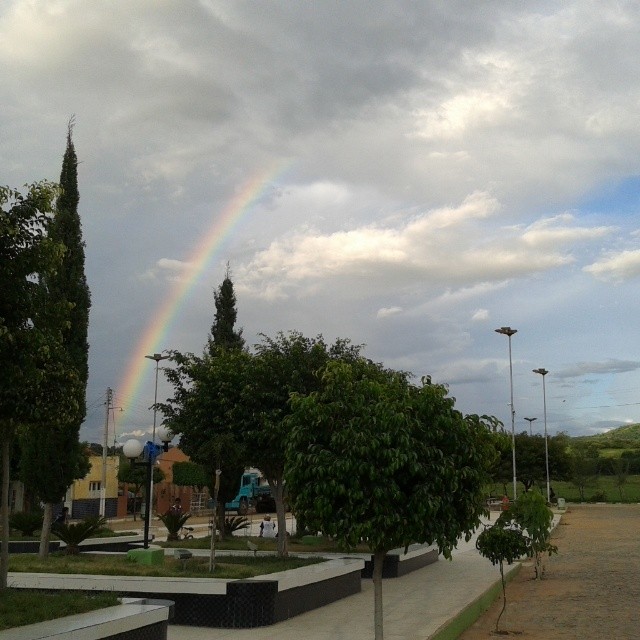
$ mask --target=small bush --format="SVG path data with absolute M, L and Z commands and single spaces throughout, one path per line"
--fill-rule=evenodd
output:
M 180 530 L 191 516 L 191 513 L 179 514 L 170 511 L 166 513 L 158 516 L 168 530 L 167 541 L 173 541 L 178 540 Z
M 10 529 L 19 531 L 23 537 L 33 537 L 36 531 L 41 530 L 42 526 L 43 514 L 39 510 L 34 512 L 16 512 L 10 515 L 9 522 Z
M 607 497 L 606 492 L 602 491 L 598 491 L 591 496 L 590 501 L 591 502 L 593 503 L 598 502 L 605 502 L 607 501 Z
M 235 531 L 241 530 L 245 529 L 249 527 L 249 522 L 247 518 L 243 516 L 231 516 L 225 518 L 224 526 L 225 528 L 225 535 L 231 535 Z
M 61 540 L 66 543 L 66 554 L 71 555 L 78 554 L 80 543 L 105 527 L 107 522 L 105 518 L 99 517 L 89 517 L 75 524 L 70 524 L 54 523 L 51 528 L 52 533 L 56 535 Z

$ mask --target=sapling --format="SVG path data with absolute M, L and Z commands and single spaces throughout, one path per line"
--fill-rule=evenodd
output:
M 549 540 L 553 518 L 553 512 L 547 507 L 545 499 L 539 491 L 531 490 L 520 495 L 515 503 L 507 511 L 502 513 L 498 520 L 503 526 L 509 526 L 514 523 L 526 532 L 525 539 L 527 543 L 527 556 L 533 558 L 534 562 L 535 579 L 541 579 L 544 574 L 544 566 L 543 562 L 544 554 L 552 555 L 557 552 L 557 547 L 551 544 Z
M 476 546 L 481 555 L 489 559 L 494 565 L 499 564 L 503 596 L 503 606 L 496 621 L 495 632 L 499 634 L 499 622 L 506 608 L 506 583 L 504 573 L 504 563 L 511 564 L 527 553 L 527 541 L 522 531 L 518 528 L 505 527 L 503 523 L 497 522 L 492 526 L 487 528 L 477 537 Z

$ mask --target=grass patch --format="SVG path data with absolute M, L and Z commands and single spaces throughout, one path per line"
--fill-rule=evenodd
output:
M 640 475 L 629 475 L 626 482 L 622 488 L 622 498 L 616 482 L 616 477 L 609 475 L 600 475 L 591 483 L 584 488 L 585 502 L 595 501 L 613 503 L 640 503 Z M 569 481 L 557 481 L 551 478 L 550 483 L 557 497 L 565 498 L 568 502 L 582 502 L 578 488 Z M 503 495 L 502 485 L 494 484 L 489 486 L 487 492 L 499 497 Z M 538 487 L 543 495 L 546 495 L 546 484 Z M 518 495 L 523 491 L 522 483 L 518 482 Z M 511 484 L 507 488 L 507 494 L 511 497 L 512 491 Z M 604 491 L 604 501 L 601 495 Z
M 616 477 L 600 475 L 595 482 L 587 486 L 584 491 L 586 501 L 590 501 L 603 492 L 607 496 L 605 500 L 598 499 L 597 501 L 605 501 L 609 503 L 636 503 L 640 502 L 640 475 L 629 475 L 627 481 L 622 487 L 622 498 L 620 490 L 616 484 Z M 577 487 L 569 482 L 555 482 L 551 482 L 557 497 L 562 497 L 571 502 L 581 502 L 582 500 Z
M 316 539 L 309 543 L 304 543 L 295 537 L 288 540 L 288 550 L 293 553 L 320 553 L 324 552 L 339 553 L 350 551 L 358 553 L 372 553 L 366 544 L 360 544 L 356 548 L 348 550 L 331 539 L 324 537 Z M 277 548 L 277 540 L 239 535 L 227 538 L 223 541 L 216 541 L 216 549 L 228 551 L 247 551 L 247 541 L 256 545 L 259 551 L 276 552 Z M 158 545 L 167 548 L 196 549 L 210 549 L 211 541 L 210 536 L 169 542 L 157 542 Z
M 130 531 L 116 531 L 109 529 L 103 529 L 91 535 L 91 538 L 109 538 L 125 536 L 133 536 L 140 535 L 140 532 Z M 11 530 L 10 535 L 10 541 L 40 541 L 40 532 L 33 536 L 23 536 Z M 52 532 L 49 540 L 53 541 L 57 541 L 60 539 Z
M 234 579 L 244 579 L 257 576 L 301 567 L 322 562 L 323 558 L 297 557 L 280 558 L 276 556 L 261 557 L 243 556 L 217 556 L 214 574 L 209 572 L 209 557 L 194 557 L 184 562 L 165 556 L 163 565 L 147 565 L 135 562 L 122 555 L 112 555 L 83 553 L 73 556 L 55 553 L 44 560 L 30 554 L 17 554 L 10 557 L 9 571 L 21 572 L 126 576 L 219 578 Z
M 21 626 L 86 612 L 119 604 L 117 594 L 111 593 L 102 593 L 88 594 L 80 592 L 62 592 L 52 593 L 11 588 L 0 591 L 0 630 Z

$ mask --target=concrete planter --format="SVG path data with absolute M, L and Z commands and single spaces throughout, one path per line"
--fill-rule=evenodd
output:
M 410 545 L 406 553 L 404 548 L 399 549 L 395 549 L 387 553 L 383 566 L 382 578 L 394 578 L 399 577 L 416 570 L 424 567 L 437 561 L 439 555 L 437 549 L 430 546 L 414 544 L 416 545 Z M 365 566 L 362 572 L 362 578 L 372 578 L 373 572 L 374 559 L 372 555 L 371 558 L 365 562 Z
M 9 540 L 9 554 L 21 554 L 28 553 L 37 554 L 39 551 L 40 542 L 37 540 L 30 541 L 14 540 Z M 60 541 L 50 541 L 49 550 L 52 552 L 58 551 L 61 547 Z
M 270 625 L 361 591 L 361 576 L 364 560 L 356 558 L 340 558 L 305 567 L 244 580 L 232 580 L 201 578 L 172 578 L 32 573 L 9 573 L 9 587 L 51 590 L 73 590 L 114 591 L 126 596 L 172 600 L 175 604 L 174 624 L 183 625 L 231 628 L 249 628 Z
M 111 638 L 119 640 L 167 640 L 167 625 L 171 616 L 173 603 L 166 601 L 152 601 L 139 599 L 124 599 L 121 605 L 16 628 L 0 631 L 0 640 L 107 640 Z

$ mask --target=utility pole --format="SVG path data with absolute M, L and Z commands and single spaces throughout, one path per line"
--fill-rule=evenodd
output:
M 104 431 L 103 436 L 102 459 L 102 473 L 100 489 L 100 500 L 99 513 L 101 517 L 105 517 L 106 513 L 106 493 L 107 471 L 107 459 L 108 437 L 109 415 L 111 408 L 113 390 L 107 387 L 105 404 L 106 406 Z

